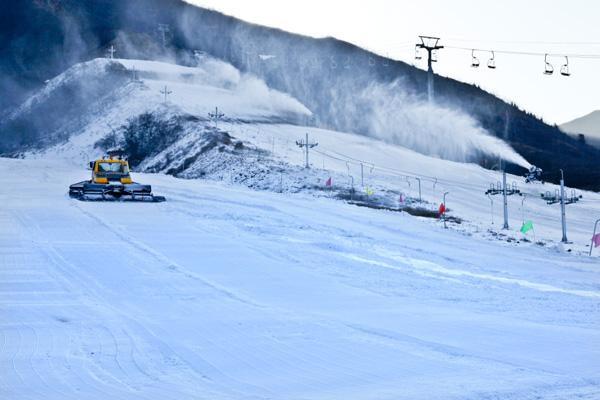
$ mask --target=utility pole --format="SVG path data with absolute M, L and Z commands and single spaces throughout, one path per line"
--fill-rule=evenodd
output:
M 437 61 L 433 56 L 433 52 L 444 48 L 444 46 L 437 45 L 440 39 L 439 37 L 423 36 L 419 36 L 421 43 L 416 44 L 416 49 L 424 49 L 427 51 L 428 63 L 428 99 L 430 103 L 433 102 L 434 94 L 434 85 L 433 78 L 434 80 L 433 72 L 432 63 Z M 421 57 L 417 55 L 417 60 Z
M 304 140 L 302 139 L 298 141 L 296 141 L 296 143 L 300 148 L 304 148 L 305 152 L 305 168 L 310 168 L 309 163 L 309 149 L 318 146 L 318 143 L 316 142 L 311 143 L 309 142 L 308 133 L 306 133 L 306 139 Z
M 494 187 L 493 183 L 491 184 L 489 189 L 484 193 L 487 195 L 493 195 L 502 194 L 503 198 L 503 207 L 504 221 L 502 229 L 507 230 L 509 229 L 508 214 L 508 196 L 516 194 L 520 196 L 522 195 L 520 191 L 514 182 L 510 188 L 507 186 L 506 179 L 505 162 L 501 157 L 499 161 L 500 168 L 502 171 L 502 186 L 498 183 L 498 187 Z M 507 141 L 509 132 L 509 120 L 510 116 L 507 109 L 505 115 L 504 138 Z
M 600 221 L 600 219 L 599 219 L 595 221 L 593 234 L 591 240 L 590 245 L 589 256 L 593 255 L 592 254 L 592 251 L 595 245 L 596 232 L 598 224 Z
M 446 218 L 446 197 L 449 193 L 450 192 L 445 192 L 443 195 L 443 199 L 444 211 L 443 216 L 444 228 L 447 229 Z
M 114 54 L 116 51 L 116 50 L 112 44 L 111 46 L 108 50 L 109 56 L 110 59 L 114 59 Z
M 503 208 L 504 220 L 503 229 L 507 230 L 509 229 L 508 216 L 508 203 L 507 199 L 508 197 L 506 183 L 506 172 L 503 168 L 502 175 L 503 173 Z
M 576 197 L 573 190 L 570 198 L 565 198 L 564 181 L 564 176 L 563 171 L 564 170 L 560 169 L 561 174 L 560 185 L 560 194 L 555 192 L 555 195 L 550 195 L 550 192 L 542 193 L 541 195 L 542 199 L 546 201 L 548 205 L 554 204 L 560 202 L 561 208 L 562 239 L 561 240 L 562 243 L 569 243 L 567 239 L 566 216 L 566 205 L 575 203 L 579 201 L 582 197 L 582 195 Z
M 364 187 L 364 167 L 362 162 L 360 163 L 361 171 L 361 187 Z
M 491 224 L 494 225 L 494 222 L 493 199 L 488 193 L 487 196 L 490 201 L 491 205 Z
M 167 24 L 158 24 L 158 30 L 161 34 L 162 38 L 162 42 L 163 48 L 166 48 L 166 35 L 169 31 L 170 33 L 170 26 Z
M 562 169 L 560 169 L 561 174 L 560 187 L 560 192 L 561 214 L 562 233 L 562 237 L 561 241 L 564 243 L 568 243 L 567 237 L 566 224 L 566 212 L 565 208 L 564 187 L 564 174 Z
M 219 113 L 218 107 L 215 107 L 215 111 L 213 112 L 209 112 L 208 114 L 209 118 L 213 120 L 214 122 L 215 129 L 218 129 L 218 120 L 224 117 L 225 115 L 224 113 L 220 112 Z
M 167 101 L 167 96 L 173 92 L 171 91 L 169 91 L 167 87 L 168 86 L 164 86 L 164 88 L 159 92 L 164 95 L 164 102 L 166 105 Z
M 134 65 L 131 70 L 132 72 L 132 79 L 130 79 L 134 82 L 141 82 L 141 78 L 140 80 L 138 72 Z

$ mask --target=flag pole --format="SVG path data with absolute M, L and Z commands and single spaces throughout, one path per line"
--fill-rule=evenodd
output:
M 594 229 L 590 245 L 589 257 L 590 256 L 592 255 L 592 251 L 595 243 L 594 239 L 596 235 L 596 232 L 597 226 L 600 221 L 600 219 L 596 220 L 594 225 Z

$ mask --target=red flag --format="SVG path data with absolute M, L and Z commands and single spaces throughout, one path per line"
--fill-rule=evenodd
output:
M 439 207 L 439 214 L 442 215 L 445 213 L 446 207 L 445 209 L 445 204 L 443 203 L 441 203 Z
M 326 182 L 325 184 L 327 187 L 331 187 L 332 185 L 332 179 L 333 178 L 329 177 Z
M 399 203 L 402 204 L 404 203 L 403 195 L 402 192 L 399 196 Z
M 594 245 L 594 247 L 600 247 L 600 233 L 598 234 L 597 234 L 592 237 L 592 241 Z

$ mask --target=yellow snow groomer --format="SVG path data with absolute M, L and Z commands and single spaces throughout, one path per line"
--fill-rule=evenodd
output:
M 129 165 L 123 151 L 116 150 L 114 151 L 109 151 L 107 155 L 99 159 L 90 162 L 90 167 L 92 171 L 92 176 L 91 180 L 79 182 L 70 186 L 69 191 L 69 195 L 80 200 L 122 200 L 145 201 L 161 202 L 167 200 L 162 196 L 156 196 L 152 194 L 151 186 L 137 183 L 132 181 L 130 174 Z

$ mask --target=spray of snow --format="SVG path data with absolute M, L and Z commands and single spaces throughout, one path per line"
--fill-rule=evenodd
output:
M 505 142 L 491 135 L 470 116 L 459 110 L 428 103 L 405 92 L 397 80 L 389 85 L 373 84 L 361 93 L 361 97 L 369 109 L 365 114 L 370 131 L 380 139 L 407 147 L 424 154 L 455 161 L 466 162 L 474 161 L 482 154 L 495 156 L 528 169 L 531 164 L 528 162 Z
M 243 74 L 236 68 L 230 64 L 211 57 L 205 56 L 198 59 L 198 69 L 204 73 L 209 81 L 213 85 L 220 85 L 225 88 L 232 90 L 240 97 L 252 103 L 259 104 L 262 108 L 272 112 L 281 111 L 303 115 L 312 115 L 311 111 L 300 102 L 291 96 L 285 93 L 270 89 L 264 81 L 253 75 L 247 74 Z

